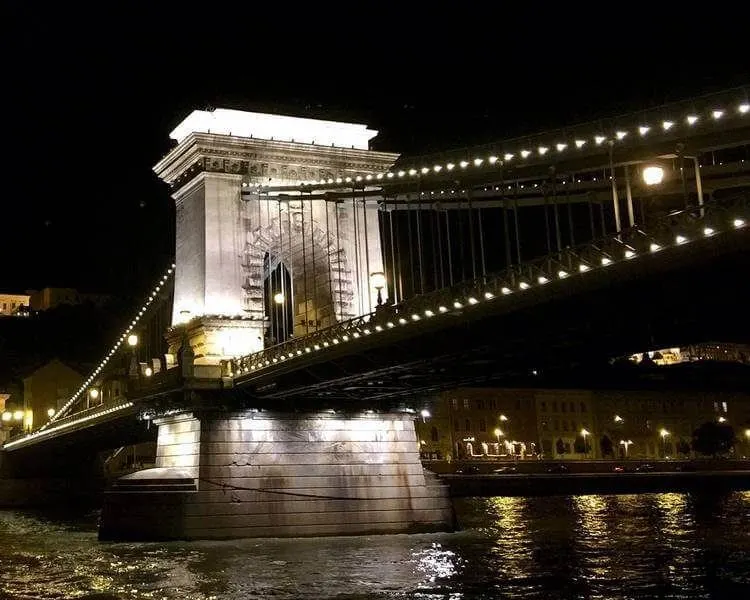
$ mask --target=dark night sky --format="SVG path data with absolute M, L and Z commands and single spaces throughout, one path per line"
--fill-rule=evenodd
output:
M 162 270 L 171 256 L 171 204 L 168 187 L 157 180 L 150 167 L 170 148 L 169 131 L 192 109 L 212 106 L 261 110 L 275 109 L 292 115 L 359 120 L 380 131 L 374 148 L 412 153 L 461 146 L 554 127 L 750 82 L 743 20 L 727 15 L 657 13 L 646 4 L 575 14 L 536 3 L 526 11 L 491 2 L 485 11 L 431 3 L 410 15 L 404 3 L 356 9 L 316 4 L 306 12 L 289 3 L 243 13 L 228 3 L 178 4 L 179 20 L 144 3 L 140 11 L 118 12 L 101 2 L 94 11 L 29 3 L 7 3 L 0 24 L 2 132 L 5 157 L 1 213 L 0 292 L 53 285 L 130 295 L 138 292 Z

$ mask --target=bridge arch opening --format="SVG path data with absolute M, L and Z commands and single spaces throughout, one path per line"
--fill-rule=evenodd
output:
M 265 345 L 271 345 L 285 341 L 291 336 L 294 328 L 293 309 L 293 300 L 294 296 L 293 279 L 288 268 L 279 258 L 266 251 L 264 258 L 264 295 L 269 323 L 265 333 Z

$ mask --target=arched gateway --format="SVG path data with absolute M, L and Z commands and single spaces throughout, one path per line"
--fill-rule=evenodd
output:
M 176 269 L 171 349 L 174 354 L 187 333 L 195 354 L 198 373 L 213 376 L 221 359 L 255 352 L 279 336 L 269 335 L 271 308 L 264 294 L 264 260 L 267 254 L 272 261 L 282 262 L 293 280 L 284 301 L 292 313 L 295 336 L 342 320 L 374 311 L 377 293 L 370 284 L 370 273 L 383 271 L 376 203 L 361 200 L 333 201 L 305 199 L 304 195 L 270 195 L 264 189 L 310 181 L 362 178 L 384 172 L 399 155 L 368 150 L 368 141 L 378 133 L 363 125 L 219 109 L 193 112 L 170 134 L 178 143 L 153 169 L 172 188 L 176 206 Z
M 272 195 L 270 188 L 307 181 L 362 181 L 385 171 L 398 155 L 368 150 L 368 140 L 377 133 L 361 125 L 221 110 L 194 112 L 171 133 L 178 145 L 155 167 L 155 172 L 173 187 L 176 204 L 176 268 L 173 316 L 168 336 L 172 358 L 188 342 L 196 359 L 185 383 L 194 399 L 220 377 L 220 360 L 253 352 L 292 335 L 300 335 L 375 310 L 378 292 L 370 283 L 370 274 L 384 272 L 376 201 Z M 396 412 L 314 410 L 289 412 L 213 406 L 210 401 L 153 419 L 158 428 L 156 467 L 121 478 L 105 498 L 100 527 L 101 539 L 219 538 L 357 534 L 449 529 L 452 525 L 452 511 L 445 486 L 423 470 L 412 415 Z

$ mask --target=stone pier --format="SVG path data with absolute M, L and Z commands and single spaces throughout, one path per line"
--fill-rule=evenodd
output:
M 157 467 L 121 478 L 115 488 L 105 494 L 99 539 L 118 540 L 206 539 L 348 535 L 449 530 L 455 525 L 447 488 L 421 466 L 413 419 L 400 413 L 343 416 L 327 413 L 300 415 L 245 411 L 231 414 L 203 416 L 186 413 L 158 420 Z

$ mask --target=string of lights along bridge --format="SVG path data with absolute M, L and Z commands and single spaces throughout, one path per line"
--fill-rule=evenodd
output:
M 272 187 L 279 191 L 290 191 L 319 186 L 346 185 L 367 183 L 449 173 L 455 170 L 465 170 L 471 168 L 485 168 L 503 165 L 514 160 L 526 161 L 551 155 L 555 153 L 559 155 L 571 151 L 584 151 L 591 145 L 599 147 L 605 144 L 626 144 L 631 139 L 644 140 L 658 135 L 676 137 L 682 134 L 681 128 L 693 129 L 704 123 L 709 127 L 712 123 L 717 125 L 734 118 L 746 118 L 750 113 L 750 101 L 741 101 L 733 107 L 714 107 L 701 113 L 693 112 L 661 120 L 658 124 L 641 123 L 615 129 L 609 132 L 599 131 L 589 131 L 579 137 L 572 137 L 567 140 L 558 140 L 548 139 L 540 142 L 534 148 L 523 143 L 539 137 L 512 140 L 504 144 L 509 150 L 500 155 L 491 154 L 487 156 L 427 166 L 405 168 L 374 174 L 360 174 L 353 176 L 304 181 L 299 184 L 284 186 L 270 186 L 261 182 L 245 182 L 242 187 Z M 591 129 L 591 125 L 581 125 L 579 129 Z
M 377 160 L 391 167 L 358 173 L 356 161 L 348 174 L 287 184 L 278 180 L 270 184 L 235 174 L 243 205 L 237 213 L 240 221 L 261 223 L 247 234 L 247 244 L 266 244 L 265 254 L 254 248 L 240 248 L 244 303 L 242 310 L 174 305 L 172 331 L 206 319 L 225 320 L 211 328 L 249 323 L 259 331 L 252 353 L 226 343 L 240 334 L 224 335 L 216 376 L 240 381 L 308 356 L 321 354 L 364 339 L 449 318 L 541 286 L 575 286 L 578 277 L 747 226 L 747 204 L 706 203 L 695 153 L 694 191 L 687 192 L 687 172 L 675 156 L 650 155 L 651 144 L 681 143 L 692 135 L 723 135 L 725 131 L 746 128 L 750 105 L 746 99 L 729 101 L 724 93 L 720 104 L 711 97 L 699 111 L 694 101 L 629 117 L 629 124 L 598 122 L 495 144 L 492 154 L 466 149 L 466 157 L 405 166 L 409 160 L 379 152 Z M 88 406 L 78 418 L 71 410 L 98 393 L 98 382 L 120 352 L 138 344 L 138 332 L 177 275 L 181 263 L 179 255 L 160 278 L 130 322 L 79 388 L 34 436 L 45 435 L 134 406 L 128 398 L 116 405 Z M 177 134 L 177 152 L 192 152 L 193 167 L 182 161 L 173 171 L 165 158 L 156 169 L 171 185 L 189 189 L 202 173 L 193 166 L 210 164 L 211 156 L 196 161 L 196 152 L 212 152 L 201 148 L 190 150 L 193 138 L 203 134 L 186 130 Z M 585 168 L 557 170 L 534 181 L 511 174 L 498 186 L 493 170 L 514 163 L 526 165 L 554 163 L 566 155 L 592 159 Z M 665 180 L 677 189 L 662 195 L 677 198 L 685 205 L 650 216 L 645 200 L 653 199 Z M 462 196 L 453 203 L 422 202 L 431 177 L 436 187 L 451 182 Z M 641 160 L 614 164 L 612 150 L 629 146 L 643 154 Z M 627 226 L 621 227 L 619 191 L 623 177 L 626 185 Z M 235 138 L 230 131 L 217 135 L 249 145 L 274 143 L 273 139 Z M 628 166 L 639 165 L 645 189 L 630 184 Z M 710 191 L 717 166 L 708 163 L 705 176 Z M 299 143 L 310 156 L 326 149 Z M 221 297 L 220 291 L 206 289 L 206 296 Z M 149 378 L 155 371 L 148 366 L 142 373 Z M 582 172 L 597 173 L 582 182 Z M 183 285 L 194 280 L 183 274 Z M 747 142 L 738 143 L 747 154 Z M 745 167 L 736 166 L 738 178 Z M 364 129 L 356 135 L 370 136 Z

